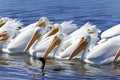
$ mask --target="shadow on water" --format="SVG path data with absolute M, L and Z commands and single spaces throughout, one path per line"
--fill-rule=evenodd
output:
M 28 55 L 18 54 L 9 54 L 1 53 L 0 56 L 0 76 L 1 80 L 3 79 L 7 80 L 11 80 L 15 79 L 20 80 L 24 79 L 27 80 L 34 79 L 51 80 L 77 80 L 82 79 L 86 80 L 88 79 L 92 80 L 94 79 L 101 80 L 105 79 L 110 80 L 115 79 L 119 79 L 120 73 L 120 65 L 118 62 L 116 66 L 113 63 L 105 65 L 94 65 L 86 64 L 79 60 L 80 59 L 75 59 L 70 61 L 64 60 L 55 59 L 51 58 L 47 58 L 46 61 L 45 69 L 43 72 L 40 68 L 41 62 L 35 58 Z

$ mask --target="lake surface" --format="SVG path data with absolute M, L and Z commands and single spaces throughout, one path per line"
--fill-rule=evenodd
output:
M 34 22 L 38 20 L 40 17 L 45 16 L 49 18 L 51 22 L 57 23 L 55 22 L 60 22 L 72 20 L 79 26 L 83 25 L 84 24 L 89 21 L 90 22 L 94 24 L 103 31 L 115 25 L 120 23 L 120 1 L 118 0 L 0 0 L 0 17 L 9 17 L 17 19 L 22 21 L 25 25 L 25 26 Z M 119 80 L 120 78 L 120 64 L 116 65 L 112 63 L 107 65 L 94 65 L 86 64 L 79 60 L 80 59 L 75 59 L 70 61 L 54 59 L 50 58 L 46 60 L 47 62 L 45 68 L 44 74 L 42 73 L 41 72 L 39 67 L 34 67 L 36 66 L 32 65 L 32 61 L 37 59 L 35 59 L 27 55 L 19 54 L 6 54 L 1 52 L 0 57 L 0 80 L 34 80 L 32 79 L 39 80 L 85 80 L 89 79 L 90 80 L 112 80 L 114 79 Z M 54 71 L 55 66 L 60 67 L 63 69 L 59 71 Z

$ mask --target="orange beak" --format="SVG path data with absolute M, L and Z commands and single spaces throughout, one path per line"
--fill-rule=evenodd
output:
M 40 35 L 38 31 L 36 31 L 33 35 L 29 42 L 28 43 L 26 47 L 27 48 L 25 48 L 23 53 L 26 53 L 28 49 L 32 46 L 33 43 L 41 37 L 41 33 Z
M 80 41 L 73 52 L 72 53 L 69 57 L 68 60 L 70 60 L 74 57 L 84 49 L 85 49 L 88 43 L 85 39 L 84 39 L 80 40 Z
M 40 35 L 38 31 L 35 31 L 35 32 L 30 40 L 24 50 L 23 53 L 26 53 L 27 51 L 32 45 L 35 41 L 41 37 L 41 33 Z M 35 27 L 43 27 L 43 29 L 46 25 L 44 21 L 40 20 L 40 22 L 39 20 Z
M 55 34 L 59 31 L 59 29 L 53 26 L 52 28 L 47 34 L 45 38 L 51 36 Z
M 5 23 L 5 22 L 1 20 L 0 21 L 0 29 Z
M 4 41 L 8 39 L 9 36 L 8 36 L 6 31 L 5 31 L 1 33 L 0 34 L 0 41 Z
M 37 27 L 41 27 L 45 28 L 46 24 L 44 21 L 39 21 L 36 26 Z
M 56 36 L 55 36 L 49 47 L 48 47 L 43 55 L 43 58 L 46 58 L 47 56 L 56 46 L 60 44 L 61 40 L 61 39 Z
M 114 63 L 120 55 L 120 49 L 119 47 L 118 51 L 117 51 L 113 61 Z

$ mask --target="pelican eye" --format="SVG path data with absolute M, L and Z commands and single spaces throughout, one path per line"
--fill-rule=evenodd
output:
M 0 19 L 0 22 L 4 21 Z
M 84 40 L 84 37 L 82 37 L 81 40 Z
M 3 31 L 6 32 L 7 34 L 7 31 Z
M 50 26 L 49 25 L 48 30 L 51 30 L 53 26 Z
M 0 27 L 2 27 L 5 23 L 3 20 L 0 20 Z
M 52 29 L 52 25 L 51 27 L 48 28 Z
M 23 27 L 18 27 L 18 29 L 21 29 Z
M 87 32 L 90 32 L 90 29 L 87 29 Z
M 3 31 L 4 34 L 7 34 L 7 31 Z

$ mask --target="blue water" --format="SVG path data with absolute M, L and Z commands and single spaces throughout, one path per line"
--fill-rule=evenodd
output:
M 22 21 L 23 22 L 25 26 L 32 23 L 36 21 L 41 17 L 44 16 L 48 17 L 51 21 L 55 23 L 58 22 L 73 20 L 79 27 L 89 21 L 90 22 L 97 25 L 97 27 L 101 29 L 103 31 L 115 25 L 120 23 L 120 1 L 118 0 L 0 0 L 0 17 L 8 17 L 15 18 Z M 39 68 L 34 68 L 34 66 L 30 65 L 29 66 L 30 60 L 30 56 L 20 55 L 12 55 L 1 53 L 0 56 L 0 80 L 34 80 L 32 79 L 39 80 L 77 80 L 81 79 L 85 80 L 89 79 L 90 80 L 96 79 L 94 80 L 103 80 L 103 79 L 107 80 L 120 79 L 120 65 L 118 65 L 115 69 L 115 64 L 101 65 L 102 66 L 92 65 L 86 64 L 77 59 L 78 60 L 67 61 L 63 60 L 49 59 L 46 60 L 47 62 L 44 75 L 41 74 Z M 55 71 L 52 69 L 54 65 L 58 65 L 62 66 L 63 70 L 59 71 Z

